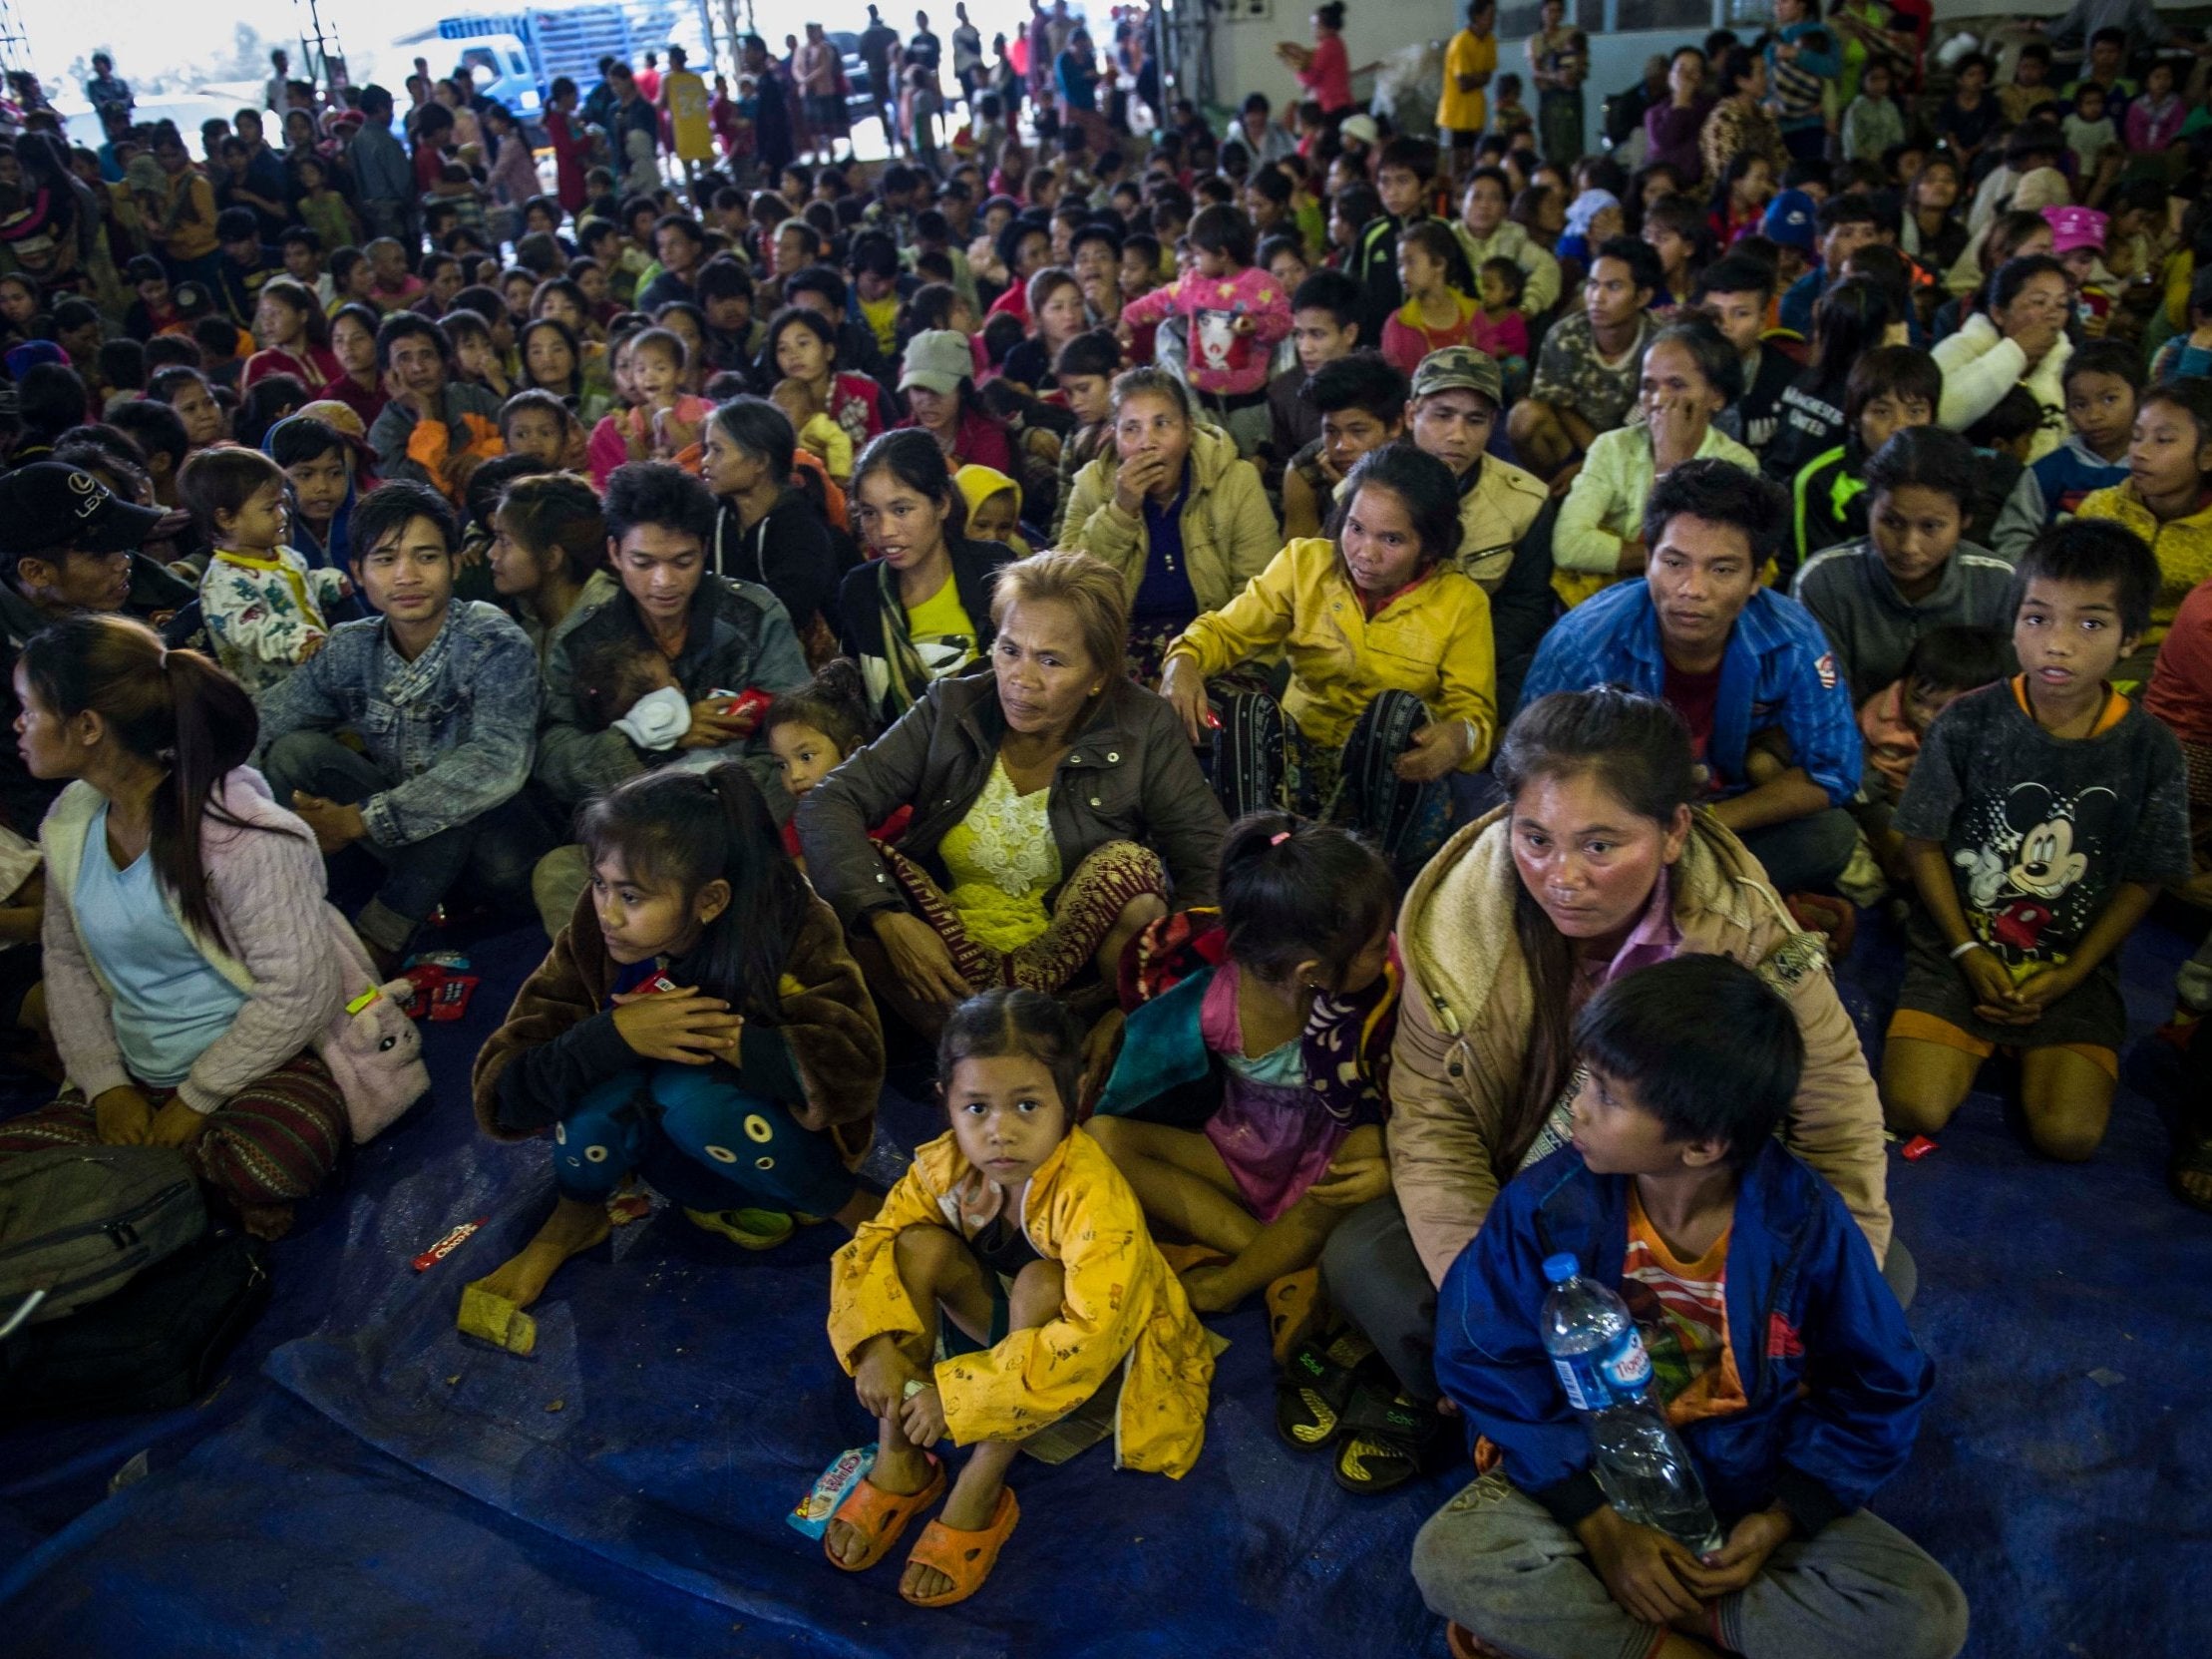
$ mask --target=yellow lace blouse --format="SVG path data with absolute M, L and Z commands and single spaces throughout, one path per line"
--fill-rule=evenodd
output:
M 1061 880 L 1061 862 L 1048 822 L 1049 787 L 1019 795 L 1000 760 L 962 822 L 945 833 L 938 850 L 953 885 L 945 896 L 971 940 L 989 949 L 1009 953 L 1043 935 L 1051 921 L 1043 897 Z

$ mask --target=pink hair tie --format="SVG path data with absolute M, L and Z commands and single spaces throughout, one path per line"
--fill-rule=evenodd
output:
M 1289 839 L 1292 832 L 1289 831 L 1277 832 L 1271 839 L 1270 846 L 1279 846 Z

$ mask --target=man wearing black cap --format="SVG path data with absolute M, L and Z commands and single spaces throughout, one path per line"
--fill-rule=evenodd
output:
M 11 730 L 18 710 L 12 684 L 15 657 L 21 645 L 50 622 L 84 611 L 120 612 L 126 610 L 132 589 L 132 554 L 163 520 L 163 512 L 122 502 L 89 472 L 60 463 L 34 463 L 0 477 L 0 716 Z M 0 756 L 0 812 L 15 831 L 31 839 L 61 784 L 31 779 L 11 741 Z

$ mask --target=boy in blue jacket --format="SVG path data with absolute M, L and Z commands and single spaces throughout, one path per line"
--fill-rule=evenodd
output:
M 1429 1607 L 1452 1620 L 1455 1652 L 1499 1651 L 1532 1659 L 1689 1659 L 1723 1650 L 1752 1659 L 1952 1659 L 1966 1640 L 1965 1597 L 1940 1564 L 1862 1505 L 1907 1460 L 1933 1373 L 1842 1200 L 1774 1139 L 1802 1069 L 1802 1042 L 1787 1007 L 1753 974 L 1721 956 L 1687 955 L 1630 974 L 1591 999 L 1574 1034 L 1581 1062 L 1572 1143 L 1513 1180 L 1445 1279 L 1438 1303 L 1437 1378 L 1481 1438 L 1476 1456 L 1495 1465 L 1425 1523 L 1412 1565 Z M 1613 1509 L 1593 1468 L 1589 1443 L 1540 1339 L 1546 1258 L 1564 1252 L 1628 1302 L 1651 1360 L 1651 1396 L 1688 1446 L 1723 1533 L 1723 1547 L 1707 1556 Z

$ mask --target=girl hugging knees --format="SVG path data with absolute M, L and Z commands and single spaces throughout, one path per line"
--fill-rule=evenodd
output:
M 994 989 L 955 1008 L 940 1035 L 937 1074 L 951 1129 L 917 1150 L 912 1168 L 834 1260 L 829 1338 L 865 1409 L 880 1422 L 878 1460 L 842 1502 L 823 1539 L 833 1566 L 864 1572 L 889 1554 L 910 1523 L 946 1493 L 946 1469 L 930 1449 L 942 1441 L 974 1447 L 943 1504 L 908 1557 L 900 1593 L 916 1606 L 946 1606 L 981 1588 L 1020 1514 L 1005 1477 L 1022 1445 L 1108 1390 L 1118 1390 L 1113 1429 L 1118 1464 L 1180 1476 L 1193 1467 L 1202 1444 L 1213 1362 L 1210 1342 L 1149 1233 L 1135 1194 L 1095 1139 L 1074 1121 L 1082 1068 L 1079 1032 L 1062 1006 L 1039 992 Z

